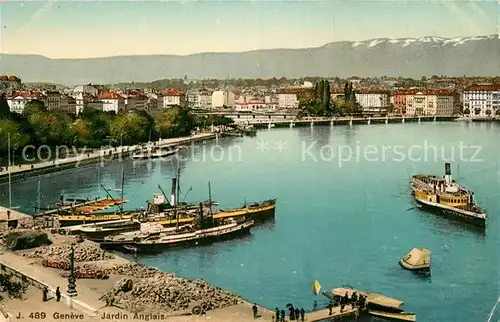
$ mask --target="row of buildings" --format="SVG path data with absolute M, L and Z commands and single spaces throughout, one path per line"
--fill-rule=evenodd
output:
M 493 85 L 473 85 L 467 88 L 461 93 L 457 91 L 438 89 L 414 89 L 389 91 L 374 89 L 360 89 L 355 92 L 356 100 L 362 106 L 364 114 L 385 114 L 389 112 L 397 114 L 413 116 L 447 116 L 462 113 L 466 116 L 475 117 L 484 117 L 500 115 L 500 85 Z M 343 90 L 334 90 L 332 94 L 332 100 L 343 99 L 344 94 Z
M 177 105 L 188 106 L 194 109 L 213 109 L 230 108 L 236 111 L 261 111 L 294 110 L 299 109 L 299 98 L 301 93 L 311 87 L 289 88 L 270 91 L 262 90 L 257 91 L 251 89 L 234 92 L 230 90 L 196 90 L 184 92 L 178 89 L 167 89 L 161 92 L 156 92 L 149 90 L 137 91 L 115 91 L 103 90 L 90 85 L 81 85 L 63 92 L 55 91 L 14 91 L 6 98 L 12 112 L 22 113 L 27 102 L 36 99 L 43 101 L 49 110 L 58 110 L 77 114 L 87 108 L 91 108 L 115 113 L 134 109 L 150 111 L 158 111 Z M 392 113 L 413 116 L 419 115 L 426 116 L 445 116 L 461 113 L 465 115 L 481 117 L 500 115 L 500 85 L 472 85 L 462 92 L 439 89 L 414 89 L 387 91 L 389 90 L 357 88 L 355 92 L 356 99 L 362 108 L 364 114 L 381 115 Z M 332 101 L 343 100 L 345 91 L 333 89 L 331 93 Z
M 271 111 L 281 109 L 297 109 L 299 105 L 297 94 L 299 90 L 284 90 L 277 94 L 272 93 L 267 95 L 243 93 L 236 94 L 230 90 L 220 91 L 199 90 L 185 93 L 178 89 L 166 89 L 159 93 L 147 91 L 106 91 L 100 92 L 96 87 L 89 85 L 80 85 L 69 91 L 62 92 L 56 91 L 38 91 L 28 90 L 14 91 L 7 95 L 7 101 L 12 112 L 22 113 L 26 104 L 32 100 L 41 100 L 49 110 L 58 110 L 70 113 L 80 113 L 86 108 L 92 108 L 103 111 L 116 113 L 134 109 L 150 111 L 159 110 L 177 105 L 186 106 L 196 109 L 210 109 L 231 108 L 237 111 L 251 111 L 262 110 Z

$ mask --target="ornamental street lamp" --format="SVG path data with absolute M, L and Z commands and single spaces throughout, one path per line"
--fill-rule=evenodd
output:
M 75 265 L 74 250 L 74 244 L 71 245 L 70 264 L 70 275 L 68 279 L 68 287 L 67 294 L 71 297 L 77 296 L 76 283 Z

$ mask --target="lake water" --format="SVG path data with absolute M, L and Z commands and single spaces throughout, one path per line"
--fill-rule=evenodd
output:
M 208 143 L 195 151 L 185 151 L 180 164 L 181 171 L 182 199 L 195 202 L 208 199 L 208 180 L 211 182 L 212 198 L 225 208 L 242 205 L 244 201 L 257 201 L 276 197 L 277 201 L 276 221 L 253 229 L 249 237 L 204 247 L 182 250 L 149 257 L 140 257 L 137 261 L 192 278 L 201 278 L 269 308 L 282 307 L 288 302 L 310 310 L 314 300 L 322 301 L 321 296 L 312 295 L 312 282 L 318 279 L 324 291 L 345 284 L 364 290 L 370 290 L 403 300 L 407 311 L 417 312 L 419 321 L 484 321 L 499 295 L 499 269 L 500 160 L 500 127 L 494 124 L 442 123 L 313 127 L 262 130 L 253 138 L 226 138 Z M 419 172 L 440 174 L 444 172 L 444 159 L 452 158 L 453 177 L 475 191 L 477 201 L 490 214 L 484 232 L 416 209 L 410 196 L 409 175 Z M 61 193 L 78 197 L 105 195 L 100 183 L 118 197 L 121 180 L 122 163 L 111 163 L 97 170 L 97 165 L 40 177 L 42 205 L 54 203 Z M 168 193 L 174 167 L 169 160 L 125 162 L 125 198 L 130 200 L 126 208 L 142 207 L 158 191 L 158 184 Z M 420 278 L 399 267 L 398 260 L 414 247 L 425 247 L 432 251 L 432 278 Z M 37 178 L 13 186 L 13 203 L 29 213 L 37 201 Z M 0 187 L 0 204 L 7 205 L 7 189 L 5 185 Z

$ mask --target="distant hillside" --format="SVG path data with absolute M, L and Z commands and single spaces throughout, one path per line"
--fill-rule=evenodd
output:
M 129 82 L 133 81 L 142 82 L 168 78 L 182 78 L 186 75 L 191 79 L 218 78 L 255 78 L 321 76 L 336 76 L 340 77 L 359 76 L 382 76 L 387 75 L 419 78 L 423 76 L 437 75 L 460 76 L 495 76 L 499 74 L 499 55 L 500 41 L 497 34 L 490 36 L 450 38 L 432 37 L 400 39 L 376 39 L 359 42 L 334 42 L 318 48 L 261 50 L 238 53 L 204 53 L 185 56 L 163 55 L 139 56 L 123 56 L 103 58 L 75 59 L 52 59 L 42 56 L 0 54 L 1 74 L 18 75 L 25 82 L 46 82 L 62 84 L 110 83 Z

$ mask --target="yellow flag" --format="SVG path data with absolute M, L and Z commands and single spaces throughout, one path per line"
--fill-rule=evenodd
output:
M 320 291 L 321 287 L 320 283 L 316 280 L 315 280 L 313 284 L 313 293 L 316 295 L 318 295 Z

